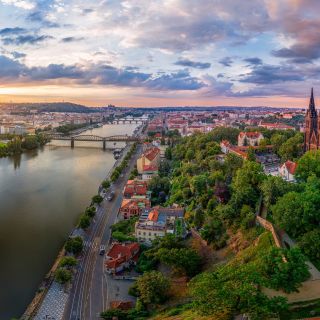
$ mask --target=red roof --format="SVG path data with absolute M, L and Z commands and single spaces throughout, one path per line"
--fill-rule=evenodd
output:
M 261 133 L 259 132 L 240 132 L 240 134 L 239 134 L 241 138 L 244 136 L 245 136 L 252 139 L 256 139 L 260 137 L 261 135 Z
M 154 165 L 144 165 L 143 167 L 143 171 L 158 171 L 158 166 Z
M 287 161 L 283 164 L 285 165 L 287 169 L 290 174 L 294 175 L 295 172 L 297 167 L 297 163 L 293 162 L 288 160 L 289 161 Z
M 136 195 L 146 195 L 147 191 L 147 183 L 146 181 L 132 180 L 128 180 L 128 181 L 124 189 L 124 194 L 127 195 L 131 196 Z
M 155 222 L 157 222 L 158 221 L 159 211 L 156 210 L 152 210 L 149 214 L 148 216 L 148 220 Z
M 133 302 L 129 301 L 111 301 L 110 303 L 111 309 L 115 309 L 128 310 L 132 308 L 133 306 Z
M 145 151 L 144 155 L 149 161 L 153 161 L 160 152 L 160 149 L 155 147 L 151 148 L 146 151 Z
M 111 248 L 107 254 L 107 256 L 109 259 L 106 263 L 107 268 L 114 269 L 118 267 L 123 263 L 128 261 L 133 258 L 137 253 L 139 251 L 140 247 L 138 243 L 132 243 L 126 244 L 114 243 Z

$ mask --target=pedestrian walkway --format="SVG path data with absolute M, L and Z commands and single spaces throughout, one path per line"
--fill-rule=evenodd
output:
M 64 290 L 62 286 L 56 282 L 53 282 L 49 289 L 47 293 L 37 314 L 34 319 L 37 320 L 62 320 L 65 307 L 67 301 L 68 295 Z

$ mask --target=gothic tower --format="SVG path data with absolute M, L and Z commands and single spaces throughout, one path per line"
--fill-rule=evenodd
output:
M 313 87 L 311 90 L 311 95 L 309 105 L 309 107 L 306 113 L 305 120 L 305 126 L 304 147 L 304 152 L 309 151 L 307 150 L 317 149 L 319 144 L 318 128 L 320 128 L 320 125 L 317 112 L 315 106 L 313 91 Z

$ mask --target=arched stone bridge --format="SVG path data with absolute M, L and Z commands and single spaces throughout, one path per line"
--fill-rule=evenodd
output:
M 124 135 L 119 135 L 104 137 L 99 136 L 95 135 L 79 135 L 69 136 L 61 134 L 54 133 L 48 134 L 47 133 L 47 137 L 51 140 L 71 141 L 71 146 L 73 149 L 75 141 L 99 142 L 103 142 L 103 148 L 105 151 L 106 147 L 106 142 L 136 142 L 141 141 L 139 137 Z

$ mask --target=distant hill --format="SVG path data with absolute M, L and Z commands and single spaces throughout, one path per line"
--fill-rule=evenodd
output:
M 32 110 L 37 110 L 40 112 L 59 112 L 80 113 L 86 113 L 99 112 L 98 108 L 90 108 L 83 105 L 76 104 L 67 102 L 59 102 L 57 103 L 28 103 L 12 104 L 16 112 L 24 112 Z

